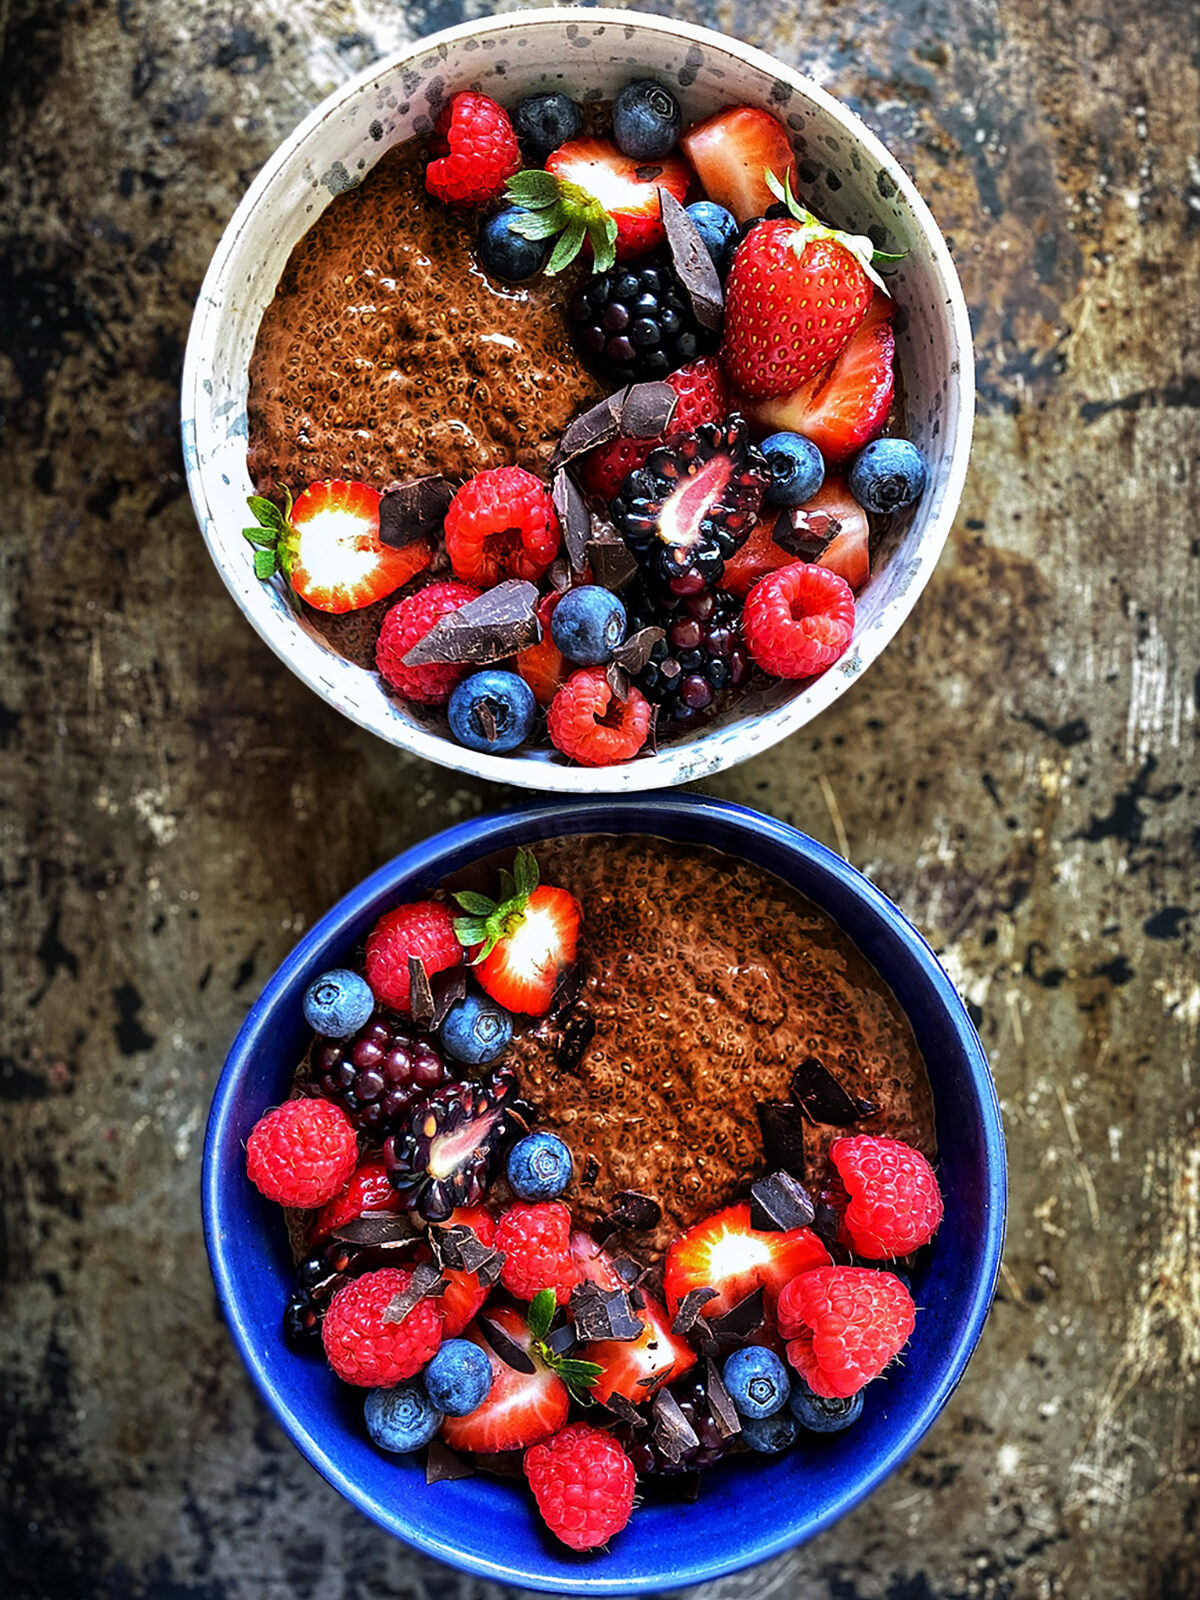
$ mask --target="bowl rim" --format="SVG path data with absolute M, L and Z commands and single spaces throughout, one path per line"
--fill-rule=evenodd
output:
M 992 1303 L 1005 1237 L 1007 1182 L 1005 1139 L 995 1087 L 987 1057 L 960 995 L 921 933 L 873 883 L 840 856 L 792 826 L 731 802 L 683 792 L 679 795 L 597 799 L 591 802 L 535 801 L 459 823 L 409 847 L 352 888 L 306 932 L 272 974 L 239 1030 L 215 1088 L 206 1131 L 201 1174 L 203 1225 L 210 1266 L 223 1316 L 244 1364 L 272 1415 L 308 1462 L 355 1507 L 388 1532 L 429 1555 L 479 1577 L 551 1593 L 630 1594 L 668 1590 L 717 1578 L 769 1559 L 815 1536 L 859 1504 L 914 1451 L 958 1385 L 977 1345 Z M 402 1505 L 384 1508 L 364 1493 L 311 1431 L 296 1424 L 242 1311 L 233 1256 L 223 1234 L 234 1210 L 219 1180 L 219 1153 L 228 1136 L 241 1079 L 268 1031 L 277 997 L 365 907 L 403 882 L 428 883 L 445 875 L 447 859 L 469 851 L 483 856 L 527 837 L 612 830 L 614 808 L 624 820 L 620 831 L 656 833 L 659 819 L 687 820 L 701 843 L 705 822 L 722 825 L 743 836 L 756 835 L 803 858 L 831 883 L 851 892 L 900 939 L 905 954 L 934 994 L 961 1053 L 983 1127 L 985 1225 L 980 1247 L 983 1266 L 965 1306 L 961 1334 L 945 1362 L 939 1382 L 891 1450 L 882 1454 L 860 1481 L 799 1535 L 783 1530 L 715 1565 L 693 1557 L 688 1567 L 639 1577 L 636 1589 L 623 1577 L 607 1578 L 600 1572 L 542 1574 L 462 1553 L 406 1521 Z
M 385 55 L 335 89 L 281 141 L 255 177 L 221 235 L 199 291 L 186 348 L 181 389 L 181 421 L 186 475 L 194 512 L 212 560 L 238 608 L 277 657 L 321 699 L 362 728 L 397 748 L 451 770 L 512 786 L 557 793 L 592 794 L 636 793 L 692 781 L 741 763 L 795 733 L 840 697 L 895 639 L 931 577 L 954 522 L 966 476 L 975 416 L 974 360 L 970 320 L 957 271 L 938 224 L 904 168 L 858 115 L 805 74 L 736 37 L 653 14 L 604 8 L 547 7 L 486 16 L 419 38 Z M 394 718 L 381 727 L 356 700 L 347 702 L 314 662 L 298 659 L 286 636 L 253 601 L 220 553 L 206 479 L 213 468 L 199 461 L 196 418 L 202 414 L 228 285 L 224 281 L 231 256 L 252 222 L 259 200 L 310 136 L 368 83 L 441 46 L 543 24 L 566 22 L 640 28 L 734 55 L 752 70 L 786 84 L 823 109 L 894 182 L 929 249 L 934 269 L 945 290 L 951 358 L 947 381 L 958 409 L 955 441 L 940 510 L 920 539 L 907 586 L 889 604 L 889 623 L 864 646 L 860 640 L 842 660 L 782 705 L 764 709 L 744 729 L 718 724 L 687 743 L 671 745 L 624 764 L 599 769 L 557 764 L 551 760 L 470 752 L 437 731 Z

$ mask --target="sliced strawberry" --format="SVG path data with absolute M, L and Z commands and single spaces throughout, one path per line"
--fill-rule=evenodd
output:
M 730 411 L 728 388 L 720 362 L 712 356 L 698 359 L 669 374 L 664 380 L 675 390 L 677 398 L 668 431 L 672 434 L 693 431 L 703 424 L 721 421 Z M 655 447 L 663 442 L 665 435 L 650 439 L 619 437 L 590 451 L 581 461 L 581 479 L 587 491 L 608 502 L 615 497 L 626 475 L 643 465 Z
M 603 1402 L 616 1392 L 635 1404 L 650 1398 L 667 1382 L 679 1377 L 696 1363 L 694 1349 L 680 1336 L 672 1333 L 668 1316 L 660 1302 L 643 1290 L 643 1303 L 636 1308 L 636 1314 L 645 1324 L 643 1333 L 633 1341 L 606 1340 L 587 1344 L 580 1353 L 583 1359 L 597 1364 L 603 1369 L 592 1390 L 594 1399 Z
M 673 1318 L 684 1295 L 693 1288 L 712 1287 L 718 1295 L 704 1305 L 702 1314 L 708 1318 L 721 1316 L 762 1286 L 770 1309 L 785 1285 L 803 1272 L 828 1264 L 831 1258 L 815 1232 L 806 1228 L 777 1232 L 754 1230 L 750 1224 L 750 1204 L 741 1202 L 694 1225 L 671 1245 L 666 1262 L 665 1285 L 668 1308 Z
M 837 521 L 838 529 L 816 563 L 837 573 L 857 592 L 865 585 L 870 575 L 869 521 L 866 513 L 853 497 L 843 479 L 835 477 L 827 479 L 819 493 L 803 510 L 811 515 L 823 514 Z
M 507 1010 L 532 1017 L 548 1013 L 560 977 L 574 961 L 582 913 L 579 904 L 567 890 L 539 885 L 537 863 L 529 852 L 521 849 L 515 858 L 513 872 L 503 874 L 503 899 L 498 903 L 476 892 L 463 892 L 454 897 L 467 915 L 455 919 L 455 931 L 460 941 L 471 950 L 475 977 L 485 991 Z
M 794 189 L 796 182 L 796 163 L 786 128 L 772 115 L 756 107 L 742 106 L 725 109 L 692 126 L 683 135 L 679 142 L 695 170 L 707 198 L 729 210 L 740 223 L 763 214 L 775 200 L 764 179 L 764 170 L 772 171 L 782 184 L 787 174 Z
M 571 1250 L 582 1277 L 608 1292 L 625 1286 L 623 1281 L 617 1273 L 610 1257 L 591 1235 L 583 1232 L 576 1232 L 571 1239 Z
M 314 1216 L 309 1233 L 310 1242 L 316 1244 L 347 1223 L 367 1213 L 399 1213 L 405 1209 L 405 1202 L 388 1178 L 384 1164 L 380 1159 L 371 1158 L 361 1162 L 341 1193 L 325 1204 Z
M 519 652 L 515 658 L 516 669 L 532 691 L 538 704 L 544 707 L 548 706 L 568 675 L 568 667 L 551 634 L 549 622 L 562 593 L 553 589 L 539 600 L 536 613 L 543 632 L 540 641 Z
M 743 599 L 758 580 L 770 572 L 791 564 L 796 560 L 796 556 L 787 552 L 774 541 L 773 533 L 779 514 L 776 509 L 771 509 L 766 517 L 760 520 L 743 546 L 727 560 L 718 586 Z
M 784 430 L 804 435 L 816 445 L 829 463 L 841 463 L 879 433 L 887 419 L 894 395 L 894 337 L 891 325 L 896 303 L 877 288 L 861 325 L 832 363 L 789 394 L 746 404 L 747 415 L 766 432 Z
M 441 1270 L 447 1284 L 440 1297 L 445 1336 L 449 1338 L 460 1336 L 487 1300 L 493 1285 L 482 1282 L 476 1273 L 448 1267 Z M 472 1228 L 482 1243 L 490 1246 L 494 1240 L 495 1220 L 485 1206 L 456 1208 L 444 1226 L 464 1224 Z
M 360 609 L 394 592 L 430 563 L 429 545 L 422 543 L 395 550 L 379 540 L 379 493 L 363 483 L 329 479 L 309 486 L 293 504 L 289 519 L 293 536 L 289 575 L 293 589 L 315 609 L 337 614 Z
M 658 162 L 644 163 L 623 155 L 611 141 L 595 138 L 582 138 L 563 144 L 546 160 L 546 172 L 581 191 L 585 204 L 579 213 L 582 221 L 589 200 L 616 223 L 615 253 L 619 261 L 639 257 L 663 242 L 665 235 L 660 216 L 658 189 L 665 188 L 682 203 L 692 180 L 687 164 L 677 155 L 669 155 Z M 569 211 L 575 199 L 568 193 L 563 199 Z
M 553 1434 L 566 1423 L 569 1407 L 568 1387 L 540 1360 L 525 1322 L 516 1310 L 499 1304 L 488 1315 L 529 1358 L 535 1369 L 532 1374 L 515 1371 L 496 1354 L 476 1325 L 467 1328 L 464 1336 L 485 1351 L 492 1367 L 493 1380 L 489 1396 L 479 1408 L 463 1417 L 445 1417 L 441 1434 L 451 1449 L 487 1453 L 523 1449 Z

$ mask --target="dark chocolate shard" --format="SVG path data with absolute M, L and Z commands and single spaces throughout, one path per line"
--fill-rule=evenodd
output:
M 423 1235 L 414 1228 L 408 1216 L 382 1212 L 368 1212 L 348 1221 L 333 1231 L 332 1238 L 339 1242 L 366 1248 L 382 1248 L 406 1246 L 416 1243 Z
M 812 1224 L 813 1230 L 831 1252 L 837 1243 L 841 1227 L 841 1218 L 836 1208 L 824 1202 L 817 1202 L 815 1209 L 814 1220 Z
M 559 1016 L 573 1006 L 578 997 L 582 987 L 584 977 L 583 966 L 577 962 L 561 973 L 556 981 L 551 1000 L 550 1013 L 555 1016 Z
M 439 1029 L 452 1006 L 466 995 L 467 976 L 466 969 L 461 965 L 436 972 L 429 981 L 433 1000 L 433 1013 L 429 1028 L 431 1032 Z
M 667 431 L 676 408 L 678 396 L 673 387 L 664 381 L 655 380 L 634 384 L 625 393 L 621 403 L 619 423 L 620 435 L 640 439 L 657 439 Z
M 699 1439 L 674 1398 L 664 1387 L 655 1396 L 652 1406 L 652 1431 L 662 1453 L 671 1463 L 677 1462 L 685 1452 L 699 1448 Z
M 803 508 L 786 508 L 779 513 L 773 531 L 773 539 L 786 552 L 810 563 L 818 560 L 841 527 L 840 520 L 828 512 L 820 510 L 808 511 Z
M 594 1185 L 599 1175 L 599 1164 L 594 1155 L 589 1154 L 587 1158 L 579 1181 L 583 1187 L 590 1187 Z
M 419 957 L 409 955 L 408 966 L 410 989 L 410 1009 L 413 1020 L 419 1027 L 427 1031 L 431 1028 L 435 1009 L 433 994 L 423 961 Z
M 680 1302 L 671 1326 L 673 1332 L 685 1336 L 691 1333 L 700 1315 L 702 1307 L 717 1296 L 717 1290 L 707 1286 L 699 1286 L 687 1291 Z
M 471 1272 L 479 1272 L 497 1252 L 481 1240 L 471 1227 L 465 1224 L 435 1226 L 431 1228 L 429 1236 L 432 1247 L 441 1265 L 450 1269 Z
M 563 1027 L 556 1051 L 557 1063 L 561 1070 L 572 1073 L 577 1072 L 584 1054 L 596 1031 L 596 1020 L 588 1011 L 577 1010 L 569 1018 Z
M 615 533 L 589 539 L 586 549 L 594 580 L 599 585 L 617 594 L 626 587 L 636 575 L 638 570 L 637 561 L 621 537 Z
M 401 1323 L 422 1299 L 440 1293 L 445 1287 L 446 1282 L 437 1267 L 426 1261 L 415 1266 L 408 1287 L 394 1295 L 383 1313 L 383 1322 L 388 1323 Z
M 724 293 L 717 270 L 692 219 L 682 204 L 667 190 L 659 188 L 660 210 L 674 269 L 690 302 L 696 319 L 702 327 L 714 332 L 721 327 L 724 311 Z
M 750 1190 L 751 1227 L 765 1231 L 786 1231 L 810 1226 L 815 1216 L 815 1206 L 807 1190 L 787 1171 L 778 1171 L 756 1181 Z
M 498 1477 L 524 1479 L 524 1451 L 519 1449 L 509 1451 L 476 1453 L 474 1457 L 476 1467 L 481 1471 Z
M 604 1407 L 628 1425 L 636 1429 L 647 1427 L 647 1420 L 627 1398 L 615 1390 L 603 1403 Z
M 626 1255 L 622 1255 L 613 1259 L 611 1263 L 612 1269 L 627 1287 L 632 1287 L 638 1284 L 647 1270 L 632 1258 Z
M 723 1438 L 728 1439 L 737 1435 L 741 1430 L 740 1419 L 714 1359 L 711 1355 L 707 1359 L 706 1368 L 707 1372 L 706 1391 L 710 1412 Z
M 636 1231 L 650 1230 L 658 1226 L 662 1216 L 661 1206 L 657 1200 L 638 1191 L 624 1190 L 617 1194 L 607 1219 L 619 1229 L 630 1229 Z
M 501 660 L 538 641 L 542 634 L 535 612 L 539 592 L 533 583 L 511 578 L 441 619 L 405 654 L 404 664 L 410 666 L 437 663 L 457 663 L 486 664 Z
M 554 1354 L 558 1356 L 563 1356 L 573 1349 L 578 1342 L 575 1327 L 568 1321 L 550 1331 L 544 1342 L 547 1348 Z
M 622 1289 L 607 1291 L 592 1283 L 585 1283 L 573 1291 L 570 1302 L 570 1311 L 578 1338 L 583 1341 L 617 1340 L 630 1341 L 639 1338 L 644 1330 L 644 1323 L 634 1314 L 628 1293 Z
M 475 1475 L 475 1467 L 471 1462 L 451 1449 L 439 1438 L 435 1436 L 428 1446 L 426 1465 L 426 1485 L 442 1481 L 458 1481 Z
M 455 491 L 453 485 L 439 474 L 415 479 L 389 487 L 383 492 L 379 506 L 379 538 L 382 543 L 393 548 L 401 548 L 434 535 L 440 530 Z
M 666 636 L 664 630 L 656 625 L 641 628 L 613 651 L 613 662 L 623 668 L 630 674 L 635 675 L 644 669 L 649 661 L 654 645 Z
M 565 468 L 560 468 L 554 475 L 552 486 L 552 499 L 559 522 L 571 571 L 577 575 L 583 572 L 586 561 L 586 547 L 591 534 L 591 514 L 581 493 L 570 474 Z
M 629 675 L 623 667 L 614 660 L 610 660 L 605 669 L 606 680 L 613 695 L 619 703 L 624 704 L 629 698 L 630 680 Z
M 497 1356 L 514 1370 L 526 1375 L 534 1375 L 537 1369 L 532 1359 L 519 1345 L 515 1343 L 501 1326 L 490 1318 L 480 1315 L 477 1319 L 477 1326 L 489 1345 Z
M 558 555 L 547 570 L 546 577 L 551 587 L 560 593 L 564 592 L 571 587 L 572 579 L 571 563 L 566 556 Z
M 828 1069 L 815 1056 L 807 1056 L 793 1071 L 791 1082 L 792 1095 L 806 1116 L 814 1123 L 832 1126 L 847 1126 L 878 1111 L 877 1104 L 850 1095 Z
M 721 1317 L 710 1320 L 709 1325 L 719 1342 L 739 1344 L 762 1326 L 765 1319 L 764 1289 L 760 1286 Z
M 767 1162 L 772 1168 L 785 1170 L 802 1180 L 805 1174 L 804 1116 L 799 1106 L 789 1102 L 757 1102 L 756 1109 Z
M 615 394 L 605 397 L 571 420 L 560 439 L 551 464 L 555 470 L 589 450 L 616 437 L 620 430 L 620 416 L 626 390 L 622 389 Z

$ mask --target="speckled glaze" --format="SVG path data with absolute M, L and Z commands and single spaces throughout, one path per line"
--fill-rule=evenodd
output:
M 384 59 L 332 95 L 303 122 L 263 168 L 230 222 L 206 275 L 192 325 L 184 373 L 182 412 L 185 462 L 192 499 L 209 551 L 239 607 L 280 658 L 332 706 L 382 738 L 451 769 L 526 787 L 576 793 L 637 791 L 695 780 L 744 760 L 805 725 L 844 691 L 896 634 L 932 572 L 950 529 L 965 477 L 974 409 L 974 374 L 968 318 L 958 278 L 938 227 L 901 167 L 859 119 L 810 80 L 740 41 L 670 20 L 632 12 L 555 10 L 512 13 L 452 28 Z M 787 122 L 798 157 L 803 194 L 833 224 L 873 233 L 880 248 L 905 255 L 889 280 L 902 307 L 897 338 L 910 434 L 930 463 L 929 485 L 920 503 L 891 529 L 884 555 L 861 596 L 853 646 L 834 667 L 808 686 L 779 685 L 745 698 L 701 732 L 624 766 L 590 770 L 558 764 L 549 751 L 508 758 L 471 753 L 431 729 L 385 695 L 374 675 L 342 658 L 292 613 L 279 591 L 256 580 L 242 530 L 251 486 L 246 465 L 248 367 L 258 325 L 293 246 L 333 197 L 360 181 L 386 147 L 428 131 L 446 96 L 471 86 L 510 102 L 539 88 L 560 87 L 587 97 L 611 97 L 633 72 L 654 73 L 677 86 L 688 121 L 738 101 L 764 106 Z

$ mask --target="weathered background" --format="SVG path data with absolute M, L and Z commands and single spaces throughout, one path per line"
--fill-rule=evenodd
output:
M 916 1459 L 865 1506 L 803 1551 L 702 1592 L 705 1600 L 787 1593 L 838 1600 L 1075 1596 L 1093 1600 L 1193 1600 L 1200 1592 L 1200 1151 L 1193 1077 L 1200 1012 L 1196 951 L 1197 408 L 1200 404 L 1200 40 L 1189 0 L 834 3 L 693 0 L 681 12 L 775 50 L 851 102 L 913 170 L 955 247 L 976 329 L 981 410 L 973 468 L 948 553 L 908 626 L 877 667 L 814 728 L 710 787 L 780 815 L 844 850 L 917 920 L 961 982 L 991 1053 L 1009 1128 L 1013 1194 L 1009 1247 L 994 1315 L 966 1381 Z M 0 1076 L 6 1202 L 0 1589 L 14 1600 L 447 1598 L 486 1591 L 389 1541 L 319 1481 L 261 1411 L 216 1315 L 200 1235 L 197 1181 L 204 1113 L 225 1050 L 258 986 L 303 926 L 370 868 L 426 831 L 506 798 L 407 761 L 320 707 L 241 622 L 204 555 L 185 493 L 176 428 L 177 382 L 192 300 L 220 231 L 257 166 L 314 101 L 381 51 L 464 16 L 461 0 L 399 6 L 388 0 L 2 0 L 0 75 L 0 484 L 10 665 L 1 682 L 6 1046 Z

